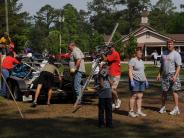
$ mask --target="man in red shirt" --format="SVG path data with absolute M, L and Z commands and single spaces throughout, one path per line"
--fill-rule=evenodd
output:
M 19 64 L 19 62 L 15 57 L 14 59 L 14 54 L 11 52 L 7 54 L 7 55 L 4 59 L 2 63 L 2 74 L 5 80 L 6 79 L 9 77 L 9 73 L 10 71 L 14 66 L 14 64 Z M 4 82 L 2 83 L 1 94 L 2 96 L 6 96 L 6 84 Z
M 113 99 L 114 102 L 112 106 L 117 109 L 120 108 L 121 102 L 122 101 L 118 98 L 117 89 L 120 79 L 121 75 L 121 70 L 120 61 L 121 61 L 119 53 L 117 52 L 113 46 L 110 49 L 111 52 L 112 53 L 106 56 L 104 56 L 104 60 L 108 62 L 109 68 L 109 75 L 112 82 L 112 87 L 111 85 L 112 89 Z

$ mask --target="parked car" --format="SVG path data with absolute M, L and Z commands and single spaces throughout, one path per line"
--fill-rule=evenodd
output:
M 25 101 L 25 99 L 32 100 L 33 95 L 34 96 L 37 85 L 37 79 L 39 76 L 41 71 L 41 67 L 40 69 L 38 68 L 35 69 L 34 66 L 32 66 L 27 63 L 21 63 L 23 64 L 16 65 L 13 69 L 11 75 L 7 80 L 7 82 L 16 100 L 23 101 L 21 100 Z M 67 65 L 65 62 L 64 69 L 62 77 L 61 75 L 62 79 L 61 82 L 57 76 L 56 75 L 53 84 L 54 82 L 53 94 L 52 99 L 64 98 L 68 98 L 72 99 L 74 96 L 74 94 L 72 90 L 72 77 L 69 71 L 68 63 Z M 40 97 L 45 98 L 46 98 L 47 94 L 46 95 L 47 90 L 43 88 L 41 93 Z M 86 77 L 84 74 L 82 81 L 84 83 L 86 79 Z M 7 92 L 7 98 L 11 98 L 11 96 L 9 92 Z M 85 94 L 89 94 L 87 90 Z M 91 90 L 90 93 L 91 95 Z M 25 98 L 28 97 L 30 98 Z
M 56 54 L 55 57 L 58 61 L 65 59 L 69 59 L 70 57 L 70 53 L 59 53 L 61 54 Z

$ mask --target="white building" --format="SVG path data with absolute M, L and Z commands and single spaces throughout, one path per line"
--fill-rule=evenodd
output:
M 166 47 L 167 41 L 171 39 L 174 40 L 174 44 L 176 48 L 179 52 L 184 52 L 184 34 L 161 34 L 157 31 L 151 27 L 149 26 L 148 17 L 149 14 L 146 10 L 142 12 L 142 16 L 141 21 L 140 28 L 130 33 L 129 34 L 122 37 L 122 41 L 125 45 L 128 43 L 130 36 L 135 36 L 136 40 L 137 38 L 138 47 L 140 47 L 144 50 L 144 54 L 145 58 L 149 57 L 154 50 L 157 50 L 158 54 L 162 54 L 163 51 Z

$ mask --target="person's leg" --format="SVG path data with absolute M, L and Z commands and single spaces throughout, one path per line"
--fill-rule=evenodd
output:
M 178 106 L 179 102 L 178 93 L 174 92 L 173 92 L 173 98 L 175 103 L 175 107 L 173 109 L 170 113 L 170 115 L 179 115 L 180 113 L 179 107 Z
M 136 99 L 137 103 L 137 112 L 141 112 L 142 106 L 142 101 L 143 93 L 139 92 L 138 94 L 137 92 L 137 101 Z
M 98 109 L 99 110 L 98 115 L 98 125 L 99 127 L 103 127 L 104 125 L 104 114 L 105 106 L 105 102 L 104 98 L 99 98 L 99 102 Z
M 7 92 L 7 87 L 5 81 L 3 79 L 2 83 L 3 81 L 2 86 L 2 95 L 4 95 L 5 96 Z M 2 74 L 5 80 L 7 80 L 7 79 L 9 76 L 9 71 L 5 69 L 2 69 Z
M 38 84 L 37 87 L 35 94 L 34 102 L 37 103 L 37 100 L 40 94 L 41 88 L 42 88 L 42 84 Z
M 105 111 L 106 123 L 106 127 L 112 128 L 112 98 L 106 98 L 105 101 Z
M 173 96 L 174 102 L 176 107 L 178 107 L 179 103 L 179 99 L 178 94 L 179 93 L 173 92 Z
M 93 76 L 94 80 L 94 87 L 97 87 L 98 85 L 98 74 L 96 74 Z
M 134 109 L 136 98 L 136 94 L 134 94 L 136 93 L 132 94 L 129 100 L 129 107 L 130 111 L 134 111 Z
M 52 96 L 52 89 L 51 87 L 48 91 L 48 97 L 47 104 L 50 105 L 50 101 Z
M 77 97 L 80 95 L 81 91 L 81 87 L 82 73 L 80 72 L 76 72 L 75 76 L 74 77 L 74 90 Z
M 167 97 L 167 93 L 168 92 L 164 91 L 162 93 L 161 103 L 162 101 L 162 107 L 164 107 L 166 103 Z
M 113 78 L 111 80 L 113 81 L 112 88 L 113 104 L 114 103 L 115 103 L 115 107 L 118 108 L 120 108 L 121 102 L 122 101 L 118 98 L 117 89 L 120 79 L 120 76 L 118 76 L 112 77 L 114 76 L 110 77 Z

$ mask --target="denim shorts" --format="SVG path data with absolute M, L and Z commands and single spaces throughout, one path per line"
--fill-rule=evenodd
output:
M 143 81 L 138 81 L 134 79 L 135 86 L 133 88 L 131 85 L 129 80 L 129 86 L 130 90 L 134 93 L 139 92 L 144 92 L 145 90 L 145 82 Z

